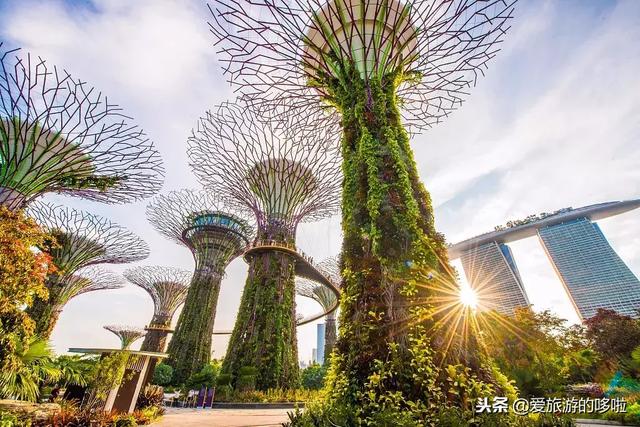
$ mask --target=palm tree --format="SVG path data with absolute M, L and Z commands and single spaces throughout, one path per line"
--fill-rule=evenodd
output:
M 53 351 L 49 345 L 48 342 L 38 337 L 33 337 L 27 346 L 19 343 L 16 350 L 16 355 L 20 362 L 20 366 L 16 369 L 8 372 L 0 372 L 0 397 L 17 399 L 31 401 L 36 401 L 40 393 L 40 383 L 47 381 L 56 381 L 62 378 L 62 370 L 55 365 Z

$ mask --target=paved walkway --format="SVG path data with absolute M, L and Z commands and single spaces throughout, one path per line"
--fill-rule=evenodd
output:
M 158 423 L 151 424 L 155 427 L 197 427 L 201 426 L 214 427 L 278 427 L 289 419 L 287 413 L 292 409 L 203 409 L 181 408 L 167 408 L 165 414 Z

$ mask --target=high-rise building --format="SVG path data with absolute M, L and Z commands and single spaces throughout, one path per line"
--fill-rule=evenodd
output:
M 320 364 L 324 364 L 325 342 L 325 324 L 320 322 L 317 326 L 317 351 L 316 362 Z
M 636 309 L 640 308 L 640 282 L 612 248 L 595 221 L 632 210 L 640 207 L 640 199 L 596 204 L 575 209 L 567 208 L 550 213 L 531 215 L 523 220 L 510 221 L 504 226 L 498 226 L 492 231 L 450 246 L 449 255 L 451 259 L 460 258 L 470 286 L 477 292 L 480 305 L 507 314 L 512 313 L 517 306 L 528 305 L 528 299 L 514 259 L 506 243 L 534 236 L 538 236 L 547 254 L 581 319 L 586 319 L 594 315 L 598 308 L 612 309 L 620 313 L 638 317 Z
M 477 294 L 479 308 L 485 309 L 493 309 L 503 314 L 511 315 L 516 307 L 528 307 L 529 302 L 524 289 L 521 278 L 510 249 L 507 245 L 495 242 L 490 242 L 479 246 L 472 247 L 461 254 L 461 260 L 467 280 Z
M 595 315 L 598 308 L 612 309 L 621 314 L 637 316 L 636 310 L 640 309 L 640 283 L 637 278 L 612 248 L 597 224 L 584 217 L 539 229 L 538 234 L 542 244 L 581 319 L 587 319 Z

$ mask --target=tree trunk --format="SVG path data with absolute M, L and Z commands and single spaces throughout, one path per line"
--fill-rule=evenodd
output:
M 231 374 L 236 381 L 241 367 L 253 366 L 257 368 L 256 388 L 261 391 L 270 388 L 296 388 L 299 383 L 299 371 L 297 353 L 297 343 L 295 309 L 295 260 L 290 255 L 274 251 L 264 252 L 253 255 L 250 261 L 248 277 L 245 286 L 238 315 L 223 364 L 222 371 Z

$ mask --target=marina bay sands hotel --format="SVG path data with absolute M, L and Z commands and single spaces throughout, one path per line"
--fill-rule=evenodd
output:
M 637 317 L 636 309 L 640 309 L 640 281 L 612 248 L 595 221 L 629 211 L 640 207 L 640 199 L 603 203 L 574 209 L 566 208 L 555 212 L 529 216 L 523 220 L 508 222 L 506 226 L 497 226 L 494 231 L 477 236 L 450 246 L 449 253 L 451 259 L 460 258 L 468 281 L 478 295 L 479 304 L 484 308 L 493 309 L 504 314 L 512 314 L 516 307 L 530 305 L 512 252 L 507 243 L 537 235 L 541 244 L 582 320 L 592 317 L 599 308 L 611 309 L 623 314 Z

